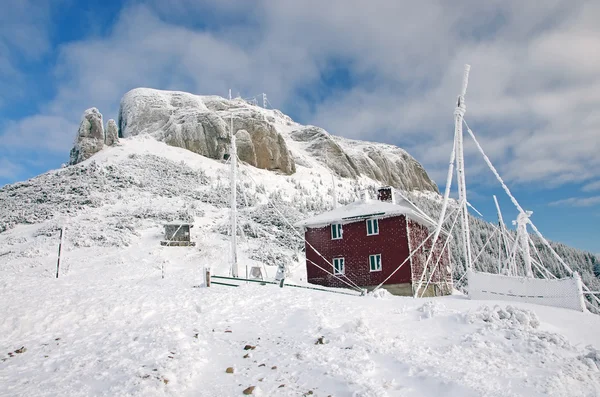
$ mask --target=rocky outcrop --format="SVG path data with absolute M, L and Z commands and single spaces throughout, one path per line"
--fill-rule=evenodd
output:
M 231 131 L 235 131 L 238 155 L 241 161 L 253 166 L 289 175 L 296 172 L 296 162 L 303 167 L 313 167 L 316 160 L 339 176 L 346 178 L 368 177 L 384 184 L 407 190 L 426 190 L 438 192 L 438 188 L 418 162 L 404 150 L 392 145 L 351 140 L 331 135 L 321 127 L 297 125 L 291 118 L 276 110 L 266 110 L 251 104 L 240 98 L 230 100 L 217 96 L 199 96 L 183 92 L 165 91 L 143 88 L 137 88 L 126 93 L 121 100 L 118 124 L 109 119 L 105 135 L 102 130 L 102 117 L 96 109 L 87 110 L 71 154 L 71 165 L 84 160 L 103 148 L 104 143 L 108 146 L 115 144 L 120 136 L 125 138 L 146 134 L 175 147 L 180 147 L 210 158 L 222 160 L 229 151 Z M 293 154 L 289 148 L 290 144 L 295 149 Z
M 309 126 L 293 131 L 290 135 L 292 139 L 306 144 L 305 149 L 315 158 L 316 158 L 341 177 L 350 178 L 355 178 L 360 175 L 360 171 L 354 162 L 334 140 L 333 137 L 320 127 Z
M 256 153 L 253 142 L 250 135 L 247 131 L 242 129 L 236 132 L 236 145 L 238 156 L 241 160 L 252 166 L 257 167 L 257 160 Z
M 117 143 L 118 143 L 118 128 L 116 123 L 114 119 L 110 119 L 107 123 L 107 126 L 105 132 L 105 143 L 107 146 L 111 146 Z
M 274 126 L 262 113 L 254 111 L 250 109 L 239 108 L 234 110 L 233 125 L 233 130 L 237 131 L 236 136 L 241 138 L 241 142 L 237 141 L 239 159 L 260 168 L 281 172 L 285 174 L 293 174 L 296 170 L 293 158 L 287 147 L 285 140 L 277 131 Z M 218 112 L 225 119 L 231 115 L 230 111 Z
M 184 148 L 212 159 L 222 159 L 230 143 L 229 135 L 231 114 L 234 113 L 234 131 L 245 130 L 240 136 L 241 149 L 239 155 L 241 160 L 260 168 L 291 174 L 295 172 L 295 165 L 282 137 L 268 120 L 261 113 L 249 111 L 246 102 L 240 99 L 231 101 L 215 96 L 202 97 L 182 92 L 164 91 L 140 88 L 129 92 L 122 98 L 119 116 L 119 129 L 121 138 L 143 134 L 149 134 L 170 145 Z
M 363 145 L 360 152 L 349 155 L 357 166 L 361 174 L 391 186 L 406 190 L 426 190 L 438 192 L 437 186 L 428 176 L 421 164 L 402 149 L 395 147 L 388 147 L 384 148 L 376 146 Z
M 96 108 L 90 108 L 84 112 L 77 134 L 74 145 L 70 153 L 70 160 L 69 164 L 76 164 L 86 160 L 99 151 L 104 147 L 105 137 L 102 115 Z
M 392 145 L 352 140 L 330 135 L 323 129 L 312 126 L 306 126 L 290 132 L 291 139 L 301 143 L 306 151 L 341 177 L 355 178 L 362 175 L 378 181 L 383 184 L 406 190 L 426 190 L 438 192 L 437 185 L 430 179 L 420 163 L 402 149 Z

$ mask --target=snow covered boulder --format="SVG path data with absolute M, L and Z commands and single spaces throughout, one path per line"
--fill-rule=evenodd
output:
M 438 192 L 437 185 L 429 177 L 420 163 L 402 149 L 392 145 L 352 140 L 331 135 L 321 128 L 312 126 L 307 126 L 291 132 L 290 136 L 294 141 L 303 143 L 306 151 L 341 177 L 354 178 L 362 175 L 378 181 L 385 185 L 389 185 L 404 190 L 417 190 Z
M 338 175 L 347 178 L 355 178 L 360 175 L 357 166 L 352 160 L 324 129 L 312 126 L 307 126 L 291 133 L 291 138 L 299 142 L 304 142 L 308 144 L 306 149 L 310 154 L 318 159 Z
M 251 110 L 246 102 L 240 99 L 228 100 L 213 96 L 197 96 L 189 93 L 139 88 L 130 91 L 122 97 L 119 115 L 119 128 L 121 137 L 128 137 L 143 134 L 148 134 L 172 146 L 181 147 L 212 159 L 222 159 L 230 143 L 230 117 L 233 111 L 233 131 L 246 130 L 240 137 L 242 148 L 239 154 L 241 160 L 262 169 L 275 170 L 288 174 L 295 173 L 295 164 L 283 138 L 261 112 Z
M 84 112 L 77 134 L 74 145 L 70 153 L 70 166 L 86 160 L 104 147 L 105 137 L 102 115 L 97 108 L 90 108 Z
M 257 161 L 255 149 L 250 135 L 247 131 L 243 129 L 236 132 L 236 144 L 238 156 L 241 160 L 252 166 L 257 167 Z
M 107 146 L 111 146 L 118 142 L 118 128 L 116 123 L 114 119 L 110 119 L 107 123 L 107 127 L 105 133 L 105 143 Z
M 238 153 L 241 160 L 251 165 L 255 155 L 256 167 L 273 171 L 278 171 L 288 175 L 295 173 L 296 170 L 293 158 L 287 147 L 285 140 L 277 131 L 274 126 L 259 113 L 250 111 L 246 111 L 237 113 L 233 121 L 234 131 L 239 131 L 244 130 L 249 136 L 251 142 L 245 142 L 249 145 L 248 150 L 242 150 Z M 225 118 L 226 114 L 220 113 Z
M 345 140 L 343 146 L 345 151 L 356 166 L 360 174 L 379 181 L 386 185 L 388 185 L 405 190 L 438 191 L 437 185 L 430 179 L 425 170 L 419 162 L 404 150 L 398 147 L 392 145 L 382 144 L 351 140 Z

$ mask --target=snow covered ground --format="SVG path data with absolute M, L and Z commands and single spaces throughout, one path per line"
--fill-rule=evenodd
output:
M 461 296 L 430 299 L 417 299 L 387 296 L 351 296 L 271 285 L 244 285 L 238 288 L 213 285 L 209 288 L 193 288 L 202 282 L 201 264 L 193 248 L 157 247 L 157 230 L 149 229 L 133 244 L 112 257 L 107 249 L 92 248 L 73 251 L 63 261 L 70 266 L 67 274 L 57 279 L 37 268 L 5 269 L 0 278 L 0 352 L 0 396 L 236 396 L 252 385 L 257 396 L 600 396 L 600 316 L 534 305 L 471 301 Z M 166 279 L 161 279 L 161 263 L 165 263 Z M 18 227 L 20 233 L 27 233 L 26 227 Z M 233 368 L 233 374 L 225 373 L 228 366 Z
M 7 228 L 0 235 L 0 396 L 236 396 L 254 385 L 254 396 L 600 396 L 600 316 L 541 306 L 487 301 L 478 303 L 459 296 L 430 299 L 417 299 L 386 296 L 352 296 L 270 285 L 193 287 L 203 283 L 202 268 L 210 266 L 214 274 L 227 275 L 227 165 L 141 136 L 104 150 L 80 165 L 51 172 L 3 192 L 0 225 Z M 280 209 L 296 220 L 328 207 L 329 172 L 314 161 L 288 177 L 241 165 L 240 182 L 249 205 L 240 204 L 240 224 L 247 237 L 240 239 L 240 264 L 290 263 L 290 280 L 301 284 L 306 278 L 302 255 L 294 250 L 298 240 L 264 204 L 280 195 L 295 205 Z M 194 224 L 192 235 L 197 247 L 161 247 L 162 223 L 180 216 L 190 217 Z M 67 224 L 60 279 L 54 279 L 59 228 Z M 338 192 L 344 201 L 356 196 L 358 181 L 338 180 Z M 275 266 L 265 266 L 269 278 L 275 276 Z

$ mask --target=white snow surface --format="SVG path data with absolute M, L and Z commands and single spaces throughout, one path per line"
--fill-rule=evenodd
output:
M 169 248 L 157 249 L 150 230 L 142 241 L 116 256 L 93 249 L 74 258 L 69 275 L 58 279 L 32 274 L 3 274 L 0 284 L 2 293 L 0 345 L 4 353 L 26 347 L 24 353 L 3 354 L 0 363 L 0 396 L 236 396 L 249 386 L 256 386 L 255 395 L 273 396 L 329 396 L 597 396 L 600 391 L 600 346 L 598 339 L 600 317 L 567 310 L 530 305 L 471 301 L 459 296 L 437 299 L 419 299 L 395 297 L 351 296 L 267 285 L 247 285 L 237 288 L 213 285 L 209 288 L 192 288 L 202 280 L 194 260 L 172 262 Z M 166 279 L 160 279 L 159 261 L 168 261 Z M 225 373 L 227 367 L 234 367 L 234 374 Z M 243 350 L 246 345 L 256 346 L 253 350 Z
M 10 226 L 0 237 L 0 396 L 237 396 L 252 385 L 256 396 L 600 396 L 600 316 L 568 310 L 513 302 L 469 300 L 460 295 L 427 299 L 396 297 L 383 292 L 362 297 L 273 285 L 245 284 L 238 288 L 215 285 L 203 288 L 203 268 L 210 267 L 213 274 L 228 275 L 227 196 L 227 165 L 157 141 L 147 136 L 126 139 L 76 166 L 50 172 L 9 191 L 2 203 L 31 223 Z M 257 254 L 288 263 L 288 282 L 305 284 L 306 275 L 302 254 L 290 248 L 299 241 L 261 205 L 280 196 L 307 207 L 306 213 L 281 206 L 294 223 L 331 202 L 327 194 L 330 173 L 315 162 L 288 178 L 241 164 L 240 185 L 252 208 L 239 207 L 239 223 L 247 235 L 239 243 L 240 274 L 248 266 L 264 263 Z M 181 218 L 182 213 L 193 220 L 192 237 L 197 247 L 161 247 L 164 223 Z M 337 180 L 340 198 L 347 202 L 359 192 L 355 180 Z M 55 278 L 59 228 L 66 224 L 60 278 Z M 15 208 L 9 198 L 24 192 L 31 192 L 31 200 Z M 267 277 L 273 279 L 276 266 L 266 266 Z M 38 191 L 50 182 L 54 190 Z M 35 216 L 26 211 L 38 207 Z M 73 207 L 74 194 L 81 198 Z

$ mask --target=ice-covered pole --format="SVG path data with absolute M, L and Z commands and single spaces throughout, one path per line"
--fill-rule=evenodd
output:
M 531 261 L 531 257 L 529 245 L 529 238 L 527 230 L 527 225 L 530 216 L 532 212 L 528 211 L 526 212 L 521 212 L 517 217 L 517 226 L 518 228 L 517 233 L 519 237 L 519 244 L 521 245 L 522 253 L 525 265 L 526 276 L 532 278 L 533 278 L 532 265 Z
M 459 130 L 456 127 L 456 110 L 455 113 L 455 128 L 453 146 L 450 157 L 443 202 L 436 229 L 432 241 L 431 247 L 434 248 L 442 229 L 449 201 L 450 192 L 454 169 L 456 159 L 458 151 L 457 148 L 457 135 Z M 418 283 L 414 291 L 414 297 L 416 298 L 424 280 L 426 270 L 433 256 L 435 250 L 431 249 Z M 458 106 L 462 103 L 460 98 L 464 98 L 468 82 L 468 74 L 470 69 L 470 65 L 465 65 L 465 68 L 461 90 L 461 96 L 459 96 Z M 461 197 L 459 201 L 459 206 L 464 206 L 466 209 L 466 197 L 463 202 Z M 462 135 L 462 128 L 459 129 Z M 461 117 L 461 127 L 462 125 L 462 115 Z M 464 110 L 462 114 L 464 117 Z M 461 216 L 461 221 L 463 220 Z
M 335 177 L 333 169 L 333 167 L 329 165 L 329 158 L 330 160 L 329 154 L 329 150 L 326 150 L 326 160 L 327 164 L 331 171 L 332 189 L 332 205 L 333 209 L 337 208 L 337 199 L 336 184 Z
M 501 248 L 503 243 L 507 261 L 510 257 L 509 250 L 509 243 L 506 238 L 506 230 L 504 221 L 500 207 L 496 196 L 494 194 L 493 196 L 497 211 L 499 226 L 501 232 L 499 236 L 499 274 L 504 267 L 501 260 L 502 252 Z
M 463 249 L 465 260 L 466 269 L 472 269 L 472 258 L 470 242 L 470 236 L 467 205 L 467 195 L 464 160 L 463 135 L 463 121 L 466 110 L 465 98 L 468 82 L 468 78 L 471 65 L 465 64 L 463 78 L 461 93 L 458 98 L 454 114 L 455 120 L 456 159 L 457 165 L 457 179 L 459 198 L 459 202 L 462 203 L 461 214 L 461 229 Z
M 231 246 L 230 251 L 231 271 L 232 277 L 238 277 L 237 248 L 237 243 L 236 239 L 237 235 L 237 195 L 236 197 L 237 189 L 237 153 L 235 137 L 233 130 L 233 114 L 232 112 L 230 123 L 231 142 L 230 155 L 230 162 L 231 168 L 230 172 L 231 202 Z

